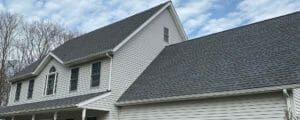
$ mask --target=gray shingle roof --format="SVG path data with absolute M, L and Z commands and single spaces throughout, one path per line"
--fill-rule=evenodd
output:
M 28 66 L 26 67 L 22 70 L 14 75 L 14 76 L 18 76 L 30 73 L 34 71 L 42 60 L 43 59 L 40 59 L 34 62 Z
M 119 102 L 138 100 L 179 96 L 229 91 L 266 87 L 283 85 L 300 84 L 300 12 L 287 15 L 245 26 L 198 38 L 166 47 L 120 98 Z
M 75 38 L 68 41 L 54 50 L 52 52 L 60 59 L 64 62 L 84 57 L 98 53 L 103 52 L 107 52 L 111 50 L 124 40 L 127 37 L 132 33 L 146 21 L 152 16 L 159 11 L 162 7 L 168 3 L 169 2 L 167 2 L 157 6 L 144 11 L 119 21 L 98 29 Z M 38 60 L 38 61 L 27 67 L 23 70 L 21 72 L 17 73 L 15 77 L 33 72 L 38 65 L 41 61 L 42 60 Z
M 98 92 L 100 93 L 95 93 L 83 95 L 66 98 L 52 100 L 39 102 L 25 104 L 10 106 L 5 107 L 1 108 L 0 109 L 0 116 L 11 112 L 20 112 L 33 111 L 39 109 L 39 110 L 44 109 L 54 109 L 60 107 L 75 107 L 75 104 L 77 104 L 81 102 L 92 98 L 103 94 L 108 92 Z
M 78 37 L 74 39 L 68 41 L 64 44 L 60 46 L 53 51 L 54 54 L 64 61 L 67 61 L 87 56 L 88 55 L 93 54 L 104 51 L 110 50 L 112 49 L 120 43 L 128 36 L 133 32 L 139 27 L 153 15 L 163 7 L 166 3 L 165 3 L 155 7 L 127 18 L 109 25 L 91 32 Z

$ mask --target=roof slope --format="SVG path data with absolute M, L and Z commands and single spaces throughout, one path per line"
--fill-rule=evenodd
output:
M 98 92 L 100 93 L 95 93 L 83 95 L 73 97 L 58 99 L 46 101 L 32 103 L 17 105 L 0 108 L 0 116 L 8 113 L 15 112 L 25 112 L 41 110 L 45 110 L 61 108 L 70 107 L 75 107 L 75 105 L 81 102 L 92 98 L 103 94 L 107 92 Z
M 108 52 L 118 45 L 120 43 L 127 37 L 132 33 L 152 16 L 156 13 L 167 4 L 169 3 L 167 2 L 147 10 L 129 17 L 114 23 L 93 31 L 80 36 L 76 38 L 70 40 L 66 42 L 62 45 L 53 50 L 52 53 L 64 62 L 77 59 L 91 55 L 94 55 L 98 53 L 104 52 Z M 33 72 L 37 67 L 42 60 L 43 59 L 39 60 L 38 60 L 24 69 L 20 72 L 15 75 L 15 77 Z
M 166 47 L 154 61 L 147 68 L 121 97 L 118 101 L 121 102 L 178 96 L 230 91 L 257 88 L 283 85 L 300 84 L 300 12 L 299 12 L 237 28 L 214 34 Z
M 88 55 L 110 50 L 114 48 L 139 27 L 153 15 L 160 10 L 163 6 L 167 4 L 168 3 L 164 3 L 145 11 L 132 16 L 117 22 L 96 30 L 78 37 L 74 39 L 68 41 L 54 50 L 53 53 L 63 61 L 68 61 L 87 56 Z

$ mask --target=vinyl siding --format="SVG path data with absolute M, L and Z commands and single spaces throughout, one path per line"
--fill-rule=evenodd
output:
M 268 94 L 252 95 L 235 97 L 219 98 L 203 100 L 185 101 L 176 102 L 168 103 L 163 103 L 153 104 L 122 107 L 120 111 L 120 120 L 181 120 L 185 119 L 192 120 L 285 120 L 285 111 L 286 105 L 281 93 L 271 93 L 273 94 Z
M 18 102 L 14 102 L 15 93 L 16 89 L 16 84 L 12 85 L 11 93 L 9 101 L 9 105 L 14 105 L 28 103 L 42 101 L 55 99 L 69 97 L 74 96 L 91 93 L 105 91 L 107 90 L 109 73 L 109 59 L 101 60 L 101 70 L 100 87 L 92 88 L 90 87 L 91 75 L 91 63 L 84 64 L 79 66 L 79 72 L 78 87 L 77 91 L 74 91 L 70 92 L 69 90 L 70 84 L 71 68 L 63 66 L 63 65 L 59 63 L 54 59 L 52 59 L 40 74 L 40 75 L 33 79 L 35 79 L 33 94 L 33 95 L 32 99 L 27 99 L 27 94 L 28 90 L 29 82 L 30 79 L 26 81 L 22 81 L 22 86 L 20 99 Z M 46 77 L 47 73 L 48 75 L 49 69 L 54 65 L 58 74 L 57 87 L 56 91 L 57 90 L 56 94 L 47 96 L 43 96 Z
M 300 120 L 300 89 L 298 88 L 296 89 L 294 89 L 293 92 L 293 97 L 294 103 L 293 101 L 294 105 L 294 113 L 295 111 L 294 115 L 297 115 L 294 117 L 298 117 Z
M 118 111 L 114 104 L 117 100 L 122 94 L 137 78 L 155 58 L 163 49 L 168 44 L 164 41 L 163 36 L 163 28 L 168 26 L 170 33 L 170 44 L 181 42 L 183 41 L 180 36 L 180 35 L 170 14 L 168 10 L 164 10 L 160 15 L 158 15 L 155 19 L 117 51 L 113 58 L 112 78 L 111 85 L 111 95 L 105 98 L 87 105 L 89 107 L 97 107 L 100 109 L 109 109 L 110 111 L 106 117 L 106 120 L 114 120 L 118 119 Z

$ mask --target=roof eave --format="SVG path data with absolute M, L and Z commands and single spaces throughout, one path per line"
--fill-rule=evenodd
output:
M 266 93 L 280 91 L 284 89 L 292 89 L 300 87 L 300 84 L 293 84 L 291 85 L 274 86 L 270 87 L 258 88 L 239 90 L 231 91 L 218 92 L 212 93 L 198 94 L 188 95 L 176 96 L 160 98 L 148 99 L 141 100 L 125 101 L 115 103 L 116 106 L 127 106 L 145 104 L 157 103 L 168 102 L 173 102 L 187 100 L 194 100 L 203 99 L 214 98 L 232 96 L 246 95 L 253 94 Z
M 105 58 L 107 57 L 107 54 L 112 55 L 113 55 L 112 49 L 108 49 L 110 50 L 107 50 L 93 54 L 83 57 L 67 61 L 64 62 L 64 65 L 69 66 L 69 67 L 72 66 L 84 63 L 98 59 Z
M 52 111 L 57 110 L 72 109 L 81 109 L 74 105 L 64 105 L 62 106 L 51 107 L 43 108 L 35 109 L 27 110 L 23 110 L 11 112 L 3 113 L 0 114 L 0 118 L 1 116 L 3 117 L 13 115 L 19 115 L 31 113 L 33 114 L 36 113 L 43 113 Z
M 20 80 L 31 78 L 37 76 L 31 73 L 33 72 L 29 73 L 17 76 L 13 77 L 8 80 L 10 82 L 16 82 Z

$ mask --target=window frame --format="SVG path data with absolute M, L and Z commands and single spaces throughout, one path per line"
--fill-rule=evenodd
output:
M 28 88 L 27 95 L 27 99 L 32 99 L 33 95 L 34 87 L 35 80 L 33 79 L 31 80 L 29 80 Z
M 16 102 L 20 100 L 21 92 L 22 86 L 22 82 L 19 82 L 15 84 L 17 85 L 16 88 L 14 101 Z
M 170 31 L 168 27 L 164 27 L 163 30 L 163 40 L 168 43 L 169 43 L 170 37 Z
M 77 68 L 72 68 L 71 70 L 70 79 L 70 83 L 69 90 L 70 92 L 77 91 L 78 87 L 79 75 L 79 71 L 80 71 L 79 67 L 75 67 Z M 73 70 L 77 70 L 77 74 L 75 80 L 72 76 L 73 74 Z M 76 86 L 75 89 L 72 89 L 72 85 L 75 85 L 71 83 L 75 82 L 73 81 L 77 81 L 75 83 Z
M 44 96 L 46 96 L 55 95 L 56 91 L 57 83 L 58 72 L 56 70 L 54 66 L 53 65 L 50 69 L 48 74 L 46 76 L 45 85 L 44 89 L 45 88 L 44 92 Z M 52 94 L 48 94 L 48 89 L 49 77 L 51 76 L 54 75 L 54 79 L 53 84 Z M 53 67 L 55 71 L 51 71 L 53 70 Z
M 96 62 L 92 63 L 91 68 L 91 74 L 90 87 L 92 88 L 99 87 L 100 86 L 101 76 L 101 63 L 102 65 L 101 61 Z M 94 73 L 93 74 L 94 69 L 93 68 L 95 64 L 99 64 L 99 70 L 95 70 L 98 72 Z M 97 79 L 99 79 L 97 85 L 92 84 L 94 83 L 94 81 L 93 77 L 95 77 L 96 76 L 100 77 Z

